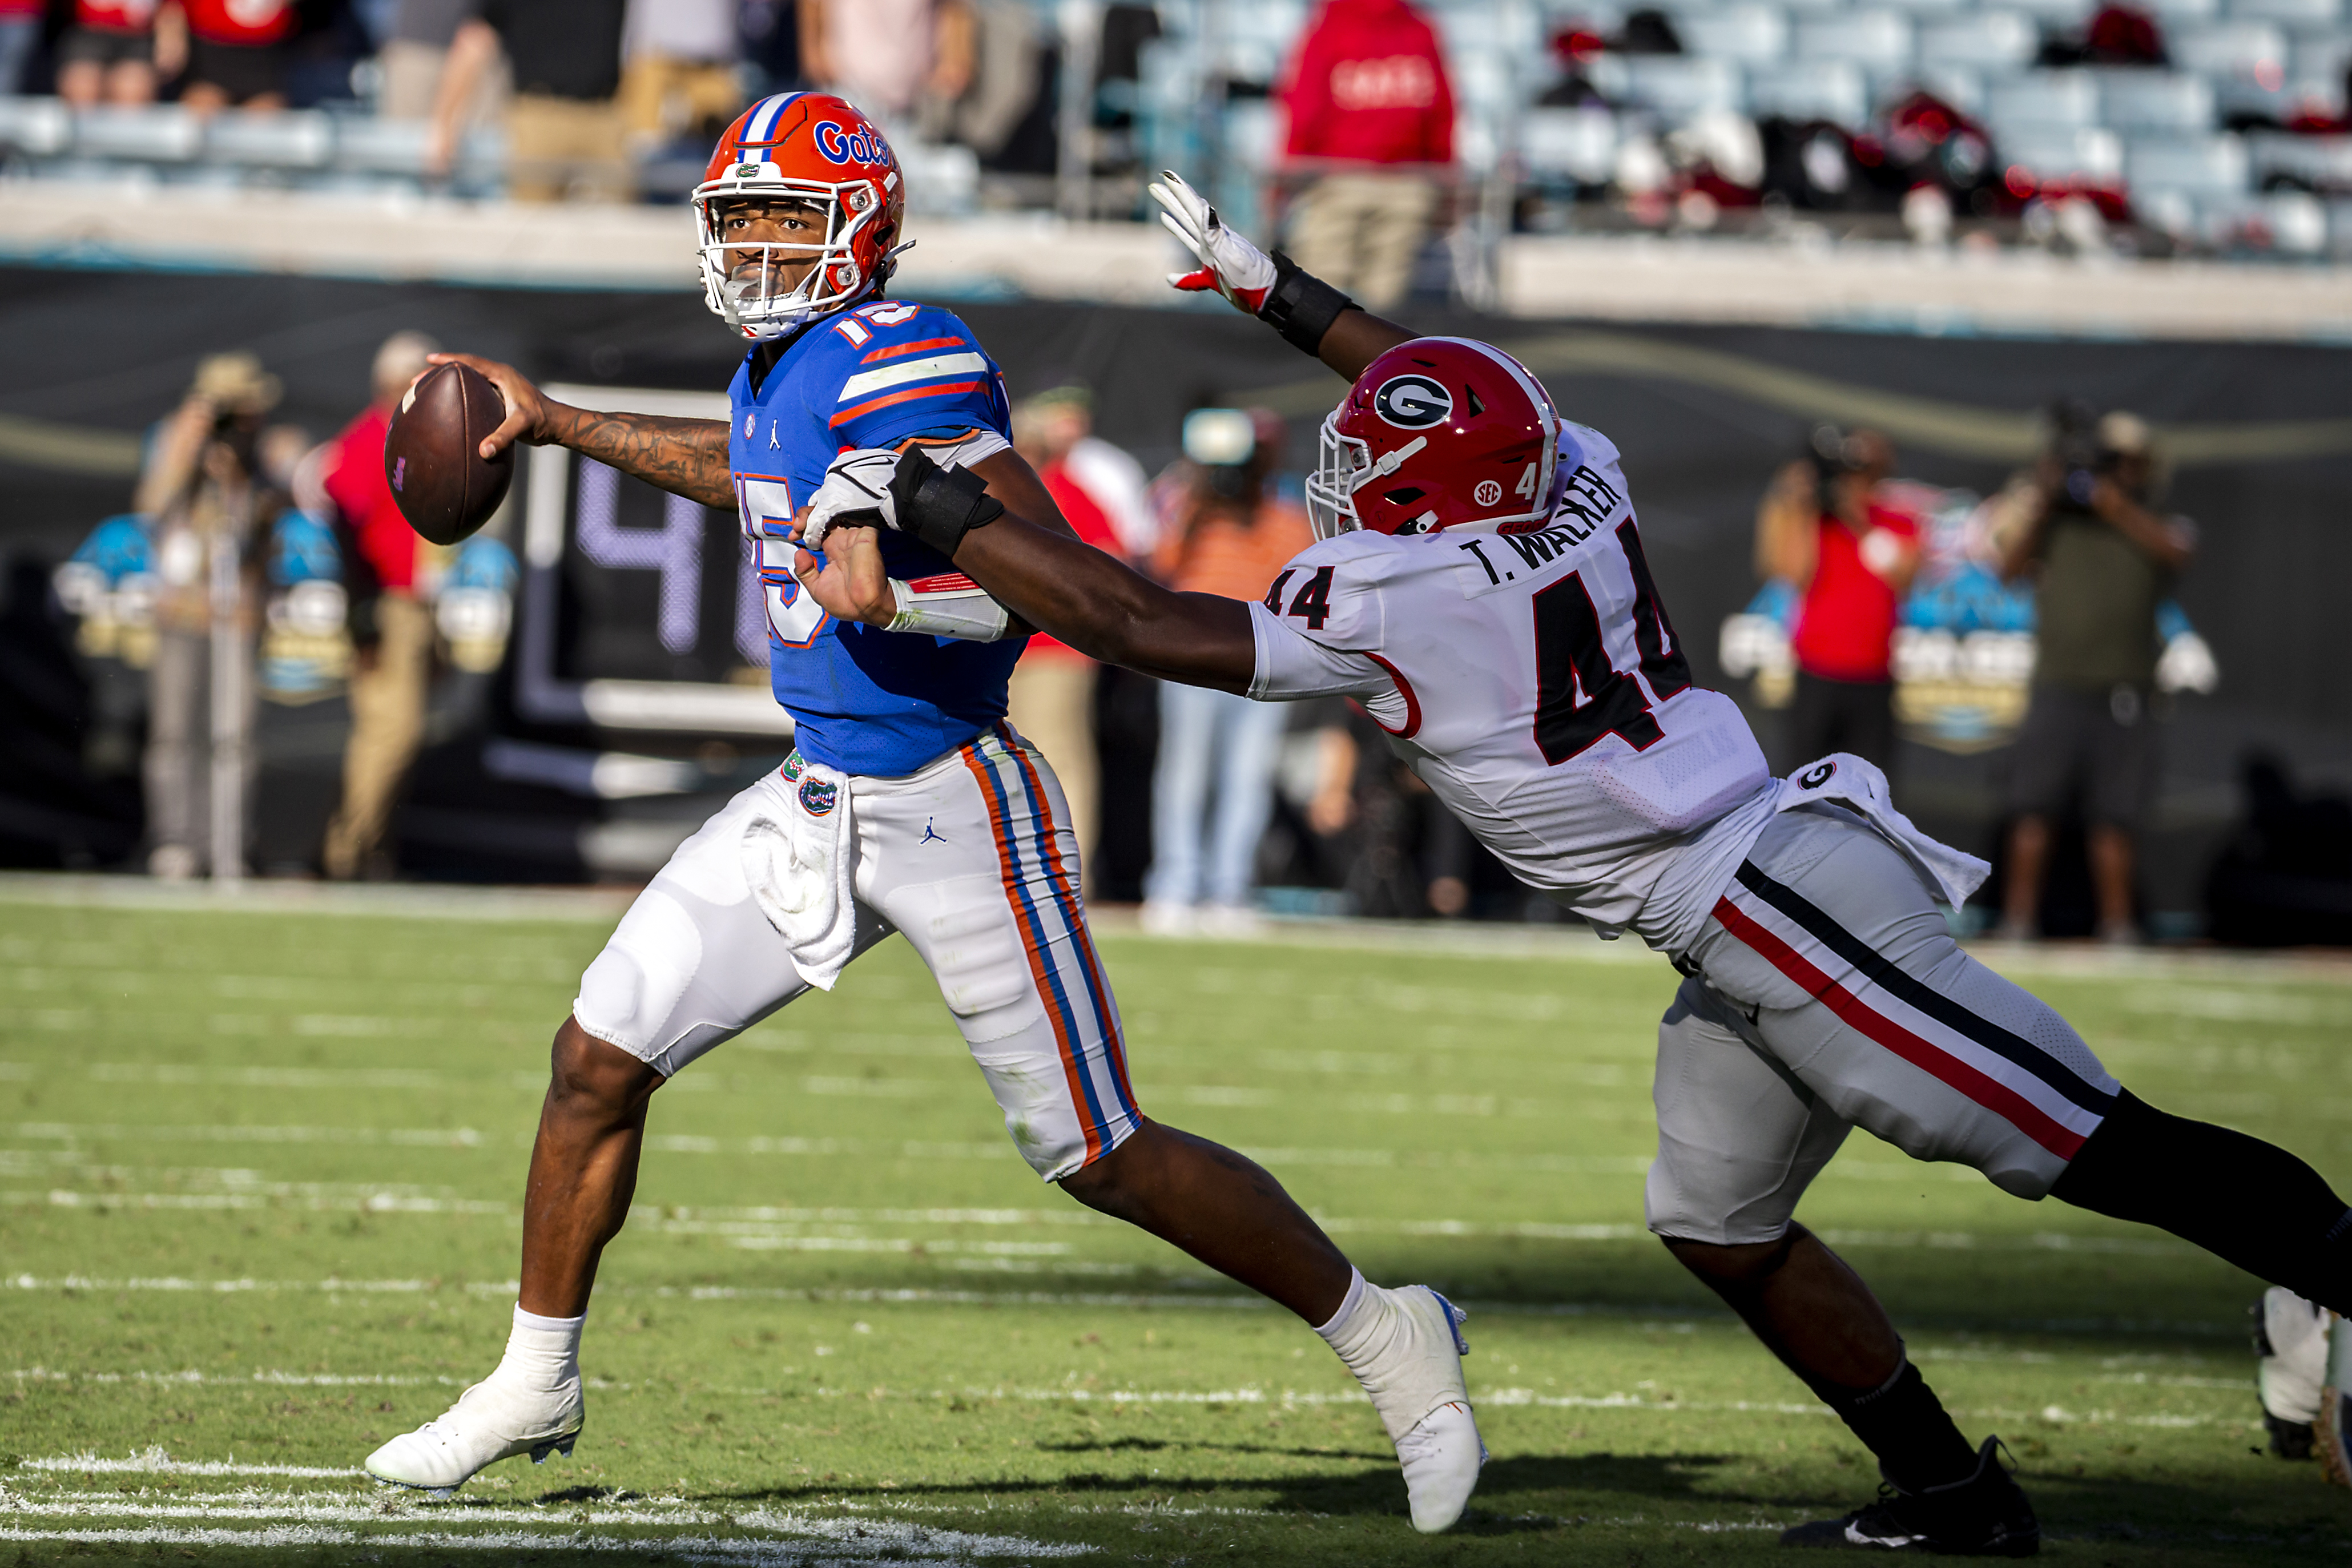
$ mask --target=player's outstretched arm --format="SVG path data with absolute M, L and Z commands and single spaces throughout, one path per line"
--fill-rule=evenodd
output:
M 1315 356 L 1351 382 L 1381 354 L 1418 334 L 1363 310 L 1341 293 L 1277 253 L 1270 256 L 1245 237 L 1225 226 L 1213 205 L 1172 171 L 1165 171 L 1149 192 L 1163 209 L 1162 225 L 1202 263 L 1194 272 L 1170 275 L 1169 282 L 1181 291 L 1216 291 L 1239 309 L 1265 322 L 1294 346 Z
M 586 411 L 552 400 L 512 367 L 471 354 L 432 355 L 433 363 L 462 362 L 484 375 L 499 392 L 508 410 L 506 420 L 481 443 L 480 453 L 487 459 L 514 443 L 562 445 L 707 507 L 730 509 L 735 507 L 726 421 Z
M 1063 533 L 1038 527 L 1008 510 L 987 526 L 968 531 L 951 553 L 952 563 L 1022 620 L 1090 656 L 1165 680 L 1246 694 L 1256 667 L 1255 636 L 1246 603 L 1211 595 L 1173 592 L 1138 574 L 1111 556 Z M 846 516 L 823 533 L 824 569 L 805 549 L 797 555 L 794 575 L 825 610 L 837 617 L 887 626 L 897 611 L 874 529 Z

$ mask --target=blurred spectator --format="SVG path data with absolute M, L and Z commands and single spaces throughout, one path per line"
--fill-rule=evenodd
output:
M 419 591 L 418 565 L 424 543 L 397 508 L 385 476 L 383 450 L 391 413 L 437 346 L 420 333 L 401 331 L 380 346 L 373 369 L 373 401 L 336 438 L 322 477 L 348 541 L 345 573 L 354 653 L 351 694 L 352 726 L 346 749 L 341 802 L 327 829 L 323 859 L 326 874 L 338 880 L 389 878 L 393 867 L 385 845 L 393 808 L 421 739 L 434 641 L 432 616 Z
M 514 89 L 506 114 L 509 196 L 520 202 L 552 202 L 576 196 L 612 201 L 625 199 L 634 185 L 617 103 L 626 0 L 481 0 L 478 16 L 461 24 L 453 39 L 434 108 L 425 162 L 428 173 L 446 174 L 454 162 L 463 113 L 503 46 Z
M 1290 248 L 1298 263 L 1374 310 L 1392 307 L 1406 295 L 1413 266 L 1437 211 L 1442 188 L 1432 170 L 1453 162 L 1454 104 L 1436 33 L 1405 0 L 1328 0 L 1301 40 L 1279 92 L 1288 117 L 1286 156 L 1302 163 L 1312 177 L 1289 214 Z
M 2003 577 L 2036 576 L 2037 653 L 2031 706 L 2012 754 L 2011 806 L 2017 814 L 2010 838 L 2003 922 L 2005 934 L 2020 939 L 2034 935 L 2054 823 L 2080 790 L 2101 939 L 2122 944 L 2137 940 L 2134 906 L 2135 839 L 2152 793 L 2159 760 L 2153 699 L 2159 653 L 2158 610 L 2196 549 L 2196 528 L 2189 519 L 2154 512 L 2160 472 L 2147 424 L 2129 413 L 2095 413 L 2071 402 L 2056 410 L 2051 450 L 2032 472 L 2015 478 L 1994 504 L 1992 528 Z
M 800 30 L 796 0 L 742 0 L 740 32 L 750 74 L 750 96 L 755 98 L 806 86 L 799 52 Z
M 1161 731 L 1153 786 L 1153 856 L 1143 914 L 1147 929 L 1178 932 L 1197 924 L 1212 930 L 1245 928 L 1257 847 L 1267 821 L 1274 774 L 1287 718 L 1281 704 L 1255 704 L 1238 695 L 1171 683 L 1160 687 Z M 1304 510 L 1272 493 L 1269 485 L 1285 433 L 1280 418 L 1265 410 L 1202 409 L 1187 416 L 1183 432 L 1184 457 L 1155 484 L 1164 529 L 1154 564 L 1157 575 L 1176 590 L 1252 601 L 1263 599 L 1289 559 L 1314 541 Z M 1216 796 L 1213 821 L 1207 820 L 1212 783 Z
M 706 151 L 744 105 L 737 62 L 741 49 L 738 24 L 739 0 L 628 0 L 623 40 L 623 70 L 618 99 L 625 131 L 637 150 L 648 151 L 677 141 L 692 141 Z
M 972 149 L 986 164 L 1005 153 L 1014 133 L 1036 104 L 1045 81 L 1036 10 L 1018 0 L 965 0 L 972 25 L 971 68 L 968 84 L 959 96 L 931 99 L 923 117 L 923 131 L 930 140 L 951 140 Z M 1105 28 L 1128 8 L 1114 5 Z
M 389 34 L 377 57 L 383 80 L 378 111 L 387 119 L 422 121 L 431 119 L 454 39 L 461 26 L 479 14 L 479 0 L 398 0 Z M 482 72 L 470 102 L 459 108 L 457 131 L 497 115 L 508 91 L 503 54 Z
M 2089 19 L 2079 37 L 2062 35 L 2050 38 L 2042 47 L 2040 63 L 2049 67 L 2102 66 L 2114 67 L 2162 67 L 2168 63 L 2168 55 L 2158 25 L 2147 11 L 2132 6 L 2112 4 L 2101 6 Z
M 203 362 L 189 393 L 152 442 L 134 510 L 156 517 L 157 638 L 150 675 L 150 728 L 144 768 L 152 875 L 179 881 L 209 869 L 215 876 L 240 876 L 244 867 L 226 862 L 221 850 L 242 842 L 253 775 L 254 642 L 258 622 L 260 553 L 253 548 L 258 519 L 276 513 L 256 468 L 263 417 L 278 401 L 279 384 L 250 353 L 215 354 Z
M 250 110 L 271 110 L 285 108 L 288 43 L 298 21 L 293 0 L 175 0 L 186 34 L 186 65 L 179 100 L 187 109 L 201 115 L 234 106 Z
M 1090 864 L 1098 837 L 1100 767 L 1094 717 L 1097 669 L 1095 662 L 1041 632 L 1032 637 L 1011 679 L 1008 716 L 1014 727 L 1043 749 L 1060 779 L 1079 843 L 1082 871 Z M 1066 520 L 1085 542 L 1124 559 L 1133 553 L 1109 506 L 1071 465 L 1071 455 L 1082 444 L 1106 448 L 1134 472 L 1136 490 L 1141 491 L 1141 473 L 1131 458 L 1091 436 L 1091 394 L 1080 385 L 1048 390 L 1025 400 L 1013 412 L 1015 447 L 1035 469 Z
M 1892 772 L 1895 748 L 1891 656 L 1899 602 L 1919 567 L 1918 523 L 1906 514 L 1881 504 L 1873 494 L 1892 471 L 1895 455 L 1885 436 L 1868 429 L 1847 432 L 1825 425 L 1813 432 L 1810 455 L 1784 466 L 1767 494 L 1757 517 L 1756 563 L 1759 577 L 1789 582 L 1800 595 L 1790 642 L 1798 670 L 1789 732 L 1792 760 L 1806 761 L 1834 751 L 1848 751 Z
M 976 38 L 973 15 L 966 0 L 803 0 L 799 6 L 801 63 L 806 78 L 825 90 L 836 92 L 891 125 L 907 121 L 927 99 L 950 103 L 963 95 L 973 77 Z
M 100 103 L 132 105 L 153 101 L 157 89 L 156 0 L 76 0 L 71 27 L 62 36 L 58 47 L 57 84 L 58 96 L 79 110 Z
M 0 97 L 21 94 L 40 45 L 47 7 L 44 0 L 0 0 Z

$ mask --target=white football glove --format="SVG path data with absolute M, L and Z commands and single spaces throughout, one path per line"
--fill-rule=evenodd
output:
M 811 498 L 809 513 L 802 527 L 800 544 L 812 552 L 821 552 L 824 538 L 838 519 L 861 514 L 876 514 L 884 527 L 897 528 L 894 500 L 889 488 L 899 461 L 899 454 L 887 449 L 855 449 L 842 453 L 829 465 L 824 481 Z
M 1173 171 L 1162 171 L 1161 183 L 1151 183 L 1148 192 L 1164 208 L 1161 224 L 1203 264 L 1192 272 L 1169 275 L 1169 282 L 1177 289 L 1187 292 L 1214 290 L 1248 313 L 1257 315 L 1278 278 L 1273 259 L 1246 238 L 1224 226 L 1213 206 Z

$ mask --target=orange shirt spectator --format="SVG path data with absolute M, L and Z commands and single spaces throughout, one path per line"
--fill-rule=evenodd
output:
M 1276 575 L 1290 559 L 1315 541 L 1305 509 L 1286 501 L 1269 498 L 1261 503 L 1253 519 L 1246 520 L 1229 509 L 1204 505 L 1190 525 L 1170 529 L 1154 559 L 1154 571 L 1163 581 L 1181 591 L 1206 593 L 1247 601 L 1262 599 Z

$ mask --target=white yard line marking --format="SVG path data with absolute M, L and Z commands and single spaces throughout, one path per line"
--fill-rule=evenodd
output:
M 208 1374 L 194 1368 L 176 1372 L 74 1373 L 36 1366 L 13 1370 L 8 1375 L 19 1382 L 172 1385 L 246 1385 L 339 1386 L 403 1386 L 433 1384 L 457 1386 L 457 1380 L 447 1376 L 426 1377 L 418 1375 L 300 1374 L 271 1370 L 257 1371 L 248 1375 Z
M 71 1473 L 127 1473 L 206 1476 L 270 1476 L 298 1479 L 351 1479 L 364 1473 L 355 1469 L 239 1463 L 233 1458 L 217 1461 L 176 1461 L 158 1448 L 114 1460 L 89 1454 L 20 1458 L 19 1469 Z
M 257 1530 L 172 1529 L 35 1531 L 0 1527 L 0 1542 L 293 1549 L 382 1545 L 463 1552 L 565 1551 L 643 1556 L 655 1546 L 688 1563 L 801 1567 L 844 1562 L 926 1560 L 949 1563 L 997 1557 L 1058 1558 L 1094 1553 L 1094 1546 L 1036 1542 L 1016 1537 L 972 1536 L 864 1518 L 840 1521 L 838 1529 L 793 1531 L 792 1536 L 727 1538 L 705 1535 L 615 1537 L 509 1531 L 474 1533 L 410 1531 L 362 1531 L 322 1525 L 281 1525 Z M 735 1522 L 751 1525 L 749 1514 Z
M 146 1125 L 19 1123 L 15 1129 L 17 1137 L 73 1143 L 92 1140 L 147 1143 L 177 1141 L 278 1144 L 343 1144 L 478 1147 L 485 1136 L 472 1128 L 387 1129 L 362 1127 L 219 1125 Z

